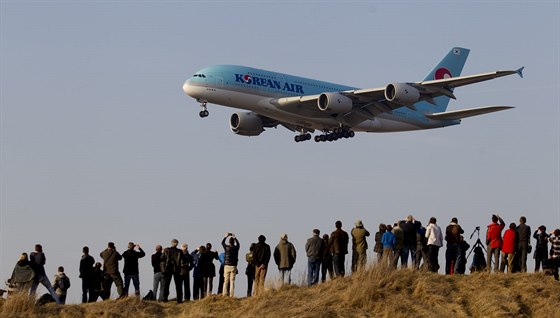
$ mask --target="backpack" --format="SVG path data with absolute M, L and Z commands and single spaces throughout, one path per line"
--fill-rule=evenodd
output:
M 70 289 L 70 282 L 69 278 L 65 275 L 63 276 L 61 276 L 58 282 L 58 286 L 62 291 L 66 291 L 69 287 Z

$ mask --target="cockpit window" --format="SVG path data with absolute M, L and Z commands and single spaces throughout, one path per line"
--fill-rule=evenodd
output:
M 192 76 L 194 77 L 198 77 L 205 78 L 207 77 L 203 74 L 196 74 L 194 75 Z

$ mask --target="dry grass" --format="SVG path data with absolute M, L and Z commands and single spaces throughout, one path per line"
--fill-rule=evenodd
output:
M 251 298 L 235 299 L 213 296 L 202 300 L 180 304 L 171 303 L 142 302 L 132 297 L 121 301 L 108 301 L 91 304 L 58 306 L 53 304 L 37 307 L 33 305 L 33 299 L 23 295 L 0 302 L 0 317 L 133 317 L 137 318 L 152 317 L 307 317 L 495 317 L 559 317 L 558 308 L 560 301 L 560 283 L 542 274 L 491 274 L 483 273 L 465 276 L 446 276 L 410 270 L 395 271 L 379 267 L 374 267 L 366 271 L 309 288 L 292 285 L 266 291 L 263 295 Z

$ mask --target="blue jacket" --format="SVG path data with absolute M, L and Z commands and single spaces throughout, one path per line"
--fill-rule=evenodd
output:
M 395 236 L 391 231 L 387 231 L 383 234 L 382 238 L 382 242 L 384 250 L 385 249 L 394 249 L 396 241 Z

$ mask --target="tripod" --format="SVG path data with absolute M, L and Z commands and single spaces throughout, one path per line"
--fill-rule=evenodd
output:
M 469 257 L 474 250 L 475 252 L 475 260 L 479 262 L 479 264 L 474 264 L 473 260 L 473 264 L 471 267 L 471 271 L 472 273 L 473 269 L 480 271 L 485 269 L 487 265 L 486 263 L 484 254 L 488 252 L 487 251 L 485 247 L 482 243 L 480 239 L 480 226 L 477 226 L 470 236 L 471 240 L 475 233 L 477 233 L 477 240 L 470 250 L 466 258 L 467 261 Z M 480 256 L 479 254 L 478 257 L 480 257 L 483 259 L 477 259 L 477 253 L 475 250 L 478 248 L 482 251 Z M 490 261 L 493 262 L 492 258 Z

